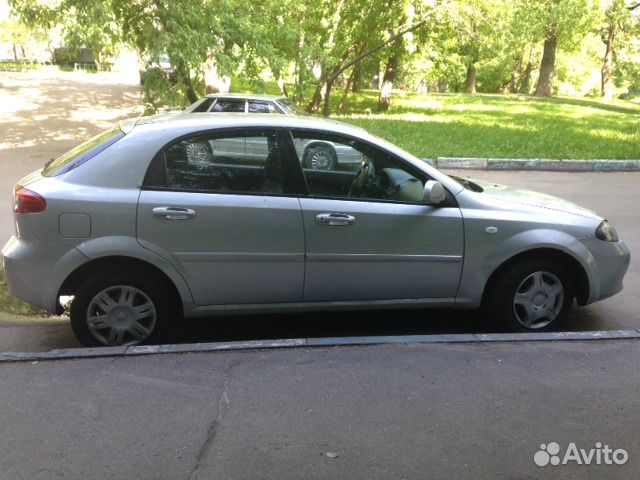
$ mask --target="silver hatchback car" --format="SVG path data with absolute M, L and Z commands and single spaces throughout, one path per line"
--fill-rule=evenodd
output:
M 526 191 L 450 177 L 400 149 L 353 126 L 317 119 L 282 115 L 184 114 L 126 121 L 79 146 L 18 182 L 14 191 L 15 233 L 2 250 L 8 284 L 13 295 L 50 312 L 61 312 L 60 297 L 73 296 L 69 314 L 73 330 L 83 345 L 128 345 L 160 341 L 178 318 L 221 314 L 387 307 L 485 307 L 487 314 L 522 332 L 553 329 L 566 318 L 575 298 L 581 306 L 618 293 L 631 256 L 608 221 L 590 211 L 557 198 Z M 305 169 L 295 143 L 310 141 L 330 142 L 359 152 L 362 158 L 357 171 Z M 262 145 L 259 152 L 235 149 L 232 155 L 214 146 L 228 141 Z M 189 155 L 194 145 L 207 145 L 206 156 Z

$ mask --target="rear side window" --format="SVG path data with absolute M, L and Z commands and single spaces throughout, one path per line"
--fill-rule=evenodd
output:
M 284 169 L 276 132 L 271 130 L 263 131 L 256 130 L 251 132 L 209 133 L 182 139 L 168 146 L 152 166 L 145 180 L 145 185 L 179 191 L 226 193 L 276 194 L 285 192 L 289 187 L 290 180 L 288 172 Z
M 82 144 L 72 149 L 56 159 L 45 165 L 41 175 L 49 177 L 56 176 L 67 172 L 75 168 L 89 160 L 115 143 L 126 135 L 117 127 L 100 134 L 94 137 Z

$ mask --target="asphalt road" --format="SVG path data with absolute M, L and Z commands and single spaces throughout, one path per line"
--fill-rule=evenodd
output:
M 328 479 L 405 480 L 442 479 L 636 479 L 640 465 L 640 447 L 637 427 L 640 422 L 640 351 L 637 340 L 614 341 L 404 345 L 228 352 L 0 364 L 0 477 L 4 480 L 93 480 L 134 478 L 139 480 L 256 479 L 267 480 Z M 592 465 L 566 464 L 538 466 L 533 461 L 542 444 L 558 443 L 560 461 L 571 443 L 587 451 L 605 448 L 625 450 L 628 458 L 624 465 L 596 465 L 597 453 L 592 454 Z

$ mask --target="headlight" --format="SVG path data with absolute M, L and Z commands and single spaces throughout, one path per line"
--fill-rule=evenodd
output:
M 619 238 L 617 232 L 613 226 L 605 219 L 598 227 L 595 234 L 596 238 L 604 241 L 613 242 L 618 242 Z

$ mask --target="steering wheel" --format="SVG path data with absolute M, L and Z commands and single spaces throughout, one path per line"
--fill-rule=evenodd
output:
M 376 184 L 376 177 L 374 163 L 369 158 L 364 158 L 361 164 L 360 168 L 349 189 L 348 196 L 359 196 L 366 192 L 369 187 Z

